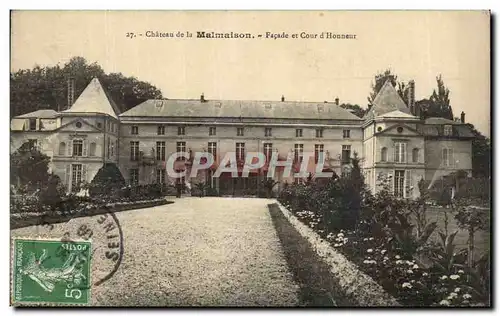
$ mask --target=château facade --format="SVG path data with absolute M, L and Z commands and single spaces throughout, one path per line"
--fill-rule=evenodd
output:
M 458 170 L 471 171 L 471 150 L 473 135 L 465 123 L 465 113 L 461 114 L 461 121 L 421 117 L 414 105 L 414 82 L 410 83 L 410 99 L 405 104 L 388 80 L 384 85 L 363 119 L 340 107 L 338 98 L 333 102 L 298 102 L 284 100 L 270 101 L 206 100 L 203 94 L 197 99 L 177 99 L 148 100 L 122 113 L 98 80 L 94 78 L 70 107 L 64 111 L 40 110 L 14 117 L 11 122 L 11 152 L 17 150 L 23 143 L 30 142 L 51 158 L 50 170 L 59 176 L 70 191 L 75 189 L 79 183 L 91 181 L 102 166 L 107 163 L 116 164 L 129 184 L 175 183 L 165 170 L 165 162 L 173 152 L 210 152 L 215 156 L 215 168 L 226 152 L 236 152 L 239 168 L 243 166 L 240 162 L 247 152 L 263 152 L 267 157 L 276 152 L 280 160 L 285 160 L 289 154 L 294 157 L 294 172 L 305 152 L 315 153 L 306 166 L 313 177 L 319 156 L 324 157 L 324 170 L 341 174 L 350 170 L 350 158 L 357 153 L 368 187 L 374 192 L 378 189 L 377 178 L 382 175 L 391 176 L 391 187 L 400 198 L 418 196 L 417 182 L 421 179 L 432 180 Z M 197 178 L 182 181 L 205 182 L 222 192 L 235 194 L 258 186 L 265 175 L 265 168 L 250 173 L 248 177 L 231 178 L 230 173 L 223 173 L 220 178 L 213 177 L 214 168 L 198 172 Z M 278 189 L 285 183 L 301 182 L 303 178 L 284 175 L 283 169 L 277 168 L 273 178 L 279 182 Z M 190 159 L 174 163 L 177 169 L 190 171 Z

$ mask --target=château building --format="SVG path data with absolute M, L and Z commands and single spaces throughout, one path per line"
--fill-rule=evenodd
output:
M 306 151 L 314 153 L 306 167 L 313 177 L 317 161 L 324 157 L 324 170 L 341 174 L 350 170 L 350 158 L 357 153 L 368 186 L 374 193 L 378 188 L 377 179 L 382 175 L 391 176 L 391 187 L 399 197 L 412 197 L 418 195 L 417 183 L 420 179 L 431 180 L 459 170 L 471 171 L 471 149 L 473 134 L 466 124 L 464 112 L 459 122 L 438 118 L 426 118 L 416 112 L 414 98 L 414 83 L 410 82 L 410 97 L 406 104 L 389 81 L 384 84 L 365 116 L 361 118 L 340 107 L 338 98 L 333 102 L 304 102 L 288 101 L 283 97 L 277 101 L 207 100 L 203 94 L 197 99 L 176 99 L 148 100 L 122 113 L 98 80 L 94 78 L 68 109 L 58 112 L 51 110 L 40 110 L 14 117 L 11 122 L 11 153 L 28 141 L 51 158 L 50 170 L 59 176 L 70 191 L 76 189 L 79 183 L 91 181 L 102 166 L 108 163 L 116 164 L 124 177 L 130 184 L 167 183 L 175 182 L 165 171 L 165 161 L 173 152 L 211 152 L 216 158 L 212 168 L 199 173 L 196 178 L 184 181 L 208 183 L 222 194 L 233 194 L 257 187 L 265 175 L 266 167 L 251 171 L 248 177 L 231 178 L 231 173 L 223 173 L 220 178 L 213 177 L 214 170 L 226 152 L 236 152 L 239 168 L 243 167 L 242 161 L 246 152 L 263 152 L 267 157 L 276 152 L 280 160 L 286 160 L 288 154 L 294 157 L 294 172 Z M 304 181 L 303 177 L 283 176 L 283 168 L 278 168 L 273 176 L 280 184 Z M 191 158 L 174 163 L 178 170 L 190 170 Z

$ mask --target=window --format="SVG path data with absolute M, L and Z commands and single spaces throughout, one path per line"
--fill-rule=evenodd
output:
M 166 145 L 165 141 L 158 141 L 160 142 L 156 142 L 156 160 L 165 161 L 166 153 Z
M 131 126 L 131 134 L 134 135 L 138 135 L 138 126 Z
M 80 185 L 82 181 L 82 165 L 80 164 L 73 164 L 72 167 L 72 190 L 73 192 L 78 190 Z
M 382 162 L 386 162 L 388 157 L 387 156 L 388 149 L 385 147 L 384 146 L 381 150 L 381 160 Z
M 419 159 L 419 150 L 418 148 L 414 148 L 412 151 L 412 162 L 414 163 L 418 163 Z
M 237 136 L 244 136 L 244 128 L 242 127 L 238 127 L 237 130 Z
M 320 158 L 323 159 L 324 147 L 324 145 L 322 144 L 315 144 L 315 163 L 316 163 L 320 162 Z
M 178 130 L 177 134 L 180 135 L 185 135 L 185 127 L 183 126 L 178 126 Z
M 302 144 L 295 144 L 294 147 L 294 161 L 298 161 L 302 162 L 303 157 L 304 145 Z
M 130 153 L 131 161 L 138 161 L 139 159 L 139 142 L 137 141 L 131 141 L 130 144 Z
M 398 133 L 402 133 L 404 129 L 402 128 L 404 127 L 399 126 L 401 127 L 397 127 L 397 131 Z
M 346 138 L 350 138 L 350 130 L 343 130 L 343 138 L 346 139 Z
M 323 136 L 323 129 L 316 129 L 316 138 L 322 138 Z
M 157 128 L 157 135 L 165 135 L 165 126 L 163 125 L 159 125 Z
M 109 159 L 111 155 L 111 144 L 109 136 L 107 139 L 107 158 Z
M 405 176 L 405 171 L 403 170 L 395 170 L 394 183 L 394 194 L 396 197 L 403 198 L 404 196 Z
M 83 140 L 73 140 L 73 156 L 83 156 Z
M 89 151 L 89 155 L 91 156 L 95 156 L 96 154 L 96 143 L 92 142 L 90 145 Z
M 444 125 L 444 135 L 447 136 L 452 136 L 452 126 L 450 125 Z
M 301 177 L 295 177 L 294 180 L 294 184 L 299 185 L 304 183 L 304 179 Z
M 34 119 L 29 119 L 29 130 L 36 130 L 36 118 L 32 118 Z
M 266 161 L 269 162 L 272 156 L 272 143 L 265 143 L 264 146 L 264 154 L 266 158 Z
M 82 127 L 82 123 L 78 121 L 78 122 L 75 123 L 75 124 L 77 128 L 81 128 Z
M 213 157 L 213 158 L 215 162 L 217 158 L 217 143 L 215 142 L 209 142 L 208 145 L 208 151 Z
M 165 182 L 165 178 L 166 170 L 164 169 L 157 169 L 156 174 L 156 183 L 159 184 L 164 184 Z
M 245 143 L 236 143 L 236 159 L 239 160 L 244 160 L 245 156 Z
M 265 136 L 268 137 L 272 136 L 272 128 L 265 128 Z
M 342 163 L 350 163 L 351 155 L 351 145 L 342 145 L 342 150 L 341 159 Z
M 395 142 L 394 145 L 394 161 L 398 163 L 405 163 L 406 161 L 406 148 L 407 144 L 404 142 Z
M 102 123 L 101 122 L 97 122 L 97 127 L 98 129 L 102 129 Z
M 301 129 L 296 129 L 296 137 L 302 137 L 303 135 L 303 130 Z
M 178 153 L 186 153 L 186 142 L 177 142 L 176 147 L 177 154 Z M 183 157 L 178 157 L 178 160 L 184 160 L 187 158 Z
M 65 142 L 61 142 L 59 145 L 59 150 L 58 152 L 59 156 L 65 156 L 66 154 L 66 144 Z
M 443 148 L 442 151 L 442 165 L 445 167 L 452 167 L 453 165 L 454 160 L 453 157 L 453 149 L 451 148 Z
M 129 184 L 132 185 L 137 185 L 139 182 L 139 169 L 129 169 Z
M 209 136 L 215 136 L 216 134 L 216 127 L 209 127 Z

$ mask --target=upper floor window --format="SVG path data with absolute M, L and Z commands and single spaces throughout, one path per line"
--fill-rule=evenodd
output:
M 239 160 L 243 160 L 245 157 L 245 143 L 236 143 L 236 159 Z
M 31 118 L 33 119 L 29 119 L 29 130 L 36 130 L 36 118 Z
M 342 163 L 350 163 L 351 155 L 351 145 L 342 145 L 342 152 L 341 157 Z
M 316 137 L 318 138 L 322 138 L 323 136 L 323 129 L 316 129 Z
M 451 148 L 443 148 L 442 151 L 442 165 L 445 167 L 452 167 L 453 165 L 454 160 L 453 155 L 453 149 Z
M 166 153 L 166 145 L 165 141 L 159 141 L 161 142 L 156 142 L 156 160 L 165 161 Z
M 180 135 L 185 135 L 185 126 L 178 126 L 178 130 L 177 134 Z
M 186 153 L 186 142 L 178 142 L 177 141 L 176 148 L 177 153 Z M 186 158 L 184 156 L 180 156 L 179 155 L 178 160 L 185 160 Z
M 59 146 L 59 150 L 58 152 L 59 156 L 63 156 L 66 155 L 66 143 L 64 142 L 60 142 Z
M 96 144 L 97 143 L 93 142 L 91 143 L 90 144 L 89 151 L 89 155 L 91 156 L 95 156 L 96 154 Z
M 265 128 L 265 136 L 268 137 L 272 136 L 272 128 Z
M 303 135 L 303 130 L 301 129 L 296 129 L 296 137 L 302 137 Z
M 215 142 L 209 142 L 208 145 L 208 151 L 213 157 L 213 158 L 215 162 L 217 158 L 217 143 Z
M 419 159 L 419 150 L 418 148 L 414 148 L 412 151 L 412 162 L 414 163 L 418 163 Z
M 137 141 L 131 141 L 130 144 L 130 153 L 131 161 L 138 161 L 139 159 L 139 142 Z
M 386 147 L 383 147 L 381 150 L 381 160 L 382 162 L 386 162 L 387 160 L 387 151 L 388 151 Z
M 444 135 L 447 136 L 452 136 L 452 125 L 444 125 Z
M 350 130 L 343 130 L 343 138 L 346 139 L 346 138 L 350 138 Z
M 242 127 L 238 127 L 237 130 L 237 136 L 244 136 L 244 128 Z
M 131 134 L 134 135 L 138 135 L 138 126 L 133 125 L 135 126 L 131 126 Z
M 322 144 L 315 144 L 315 163 L 321 162 L 320 159 L 322 160 L 323 158 L 324 149 L 324 145 Z
M 163 125 L 159 125 L 157 128 L 157 135 L 165 135 L 165 126 Z
M 406 152 L 407 144 L 404 142 L 395 142 L 394 145 L 394 162 L 403 163 L 407 162 L 406 161 L 406 156 L 407 150 Z
M 272 143 L 265 143 L 264 146 L 264 154 L 266 158 L 267 162 L 268 161 L 271 159 L 272 153 Z
M 216 134 L 216 127 L 209 127 L 209 136 L 215 136 Z
M 73 140 L 73 156 L 83 156 L 83 140 Z
M 295 144 L 294 147 L 294 160 L 302 162 L 303 157 L 304 145 L 302 144 Z

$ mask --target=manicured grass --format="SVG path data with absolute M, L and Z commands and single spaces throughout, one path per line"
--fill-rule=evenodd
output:
M 334 306 L 353 306 L 342 295 L 334 290 L 338 287 L 335 280 L 331 275 L 329 266 L 323 262 L 314 250 L 309 242 L 304 238 L 300 234 L 290 223 L 281 212 L 277 204 L 269 204 L 269 211 L 283 248 L 289 268 L 292 272 L 295 280 L 300 288 L 299 297 L 300 301 L 299 305 L 308 307 L 315 306 L 331 307 Z

